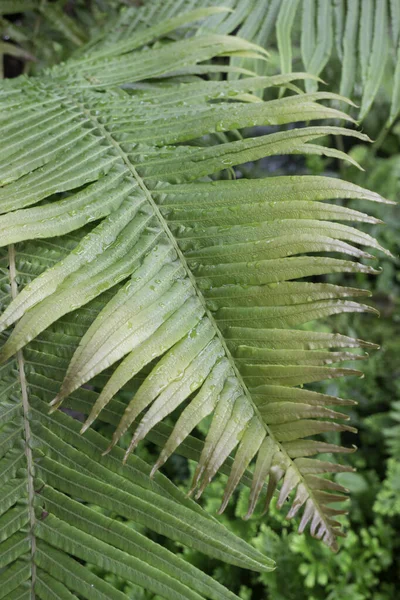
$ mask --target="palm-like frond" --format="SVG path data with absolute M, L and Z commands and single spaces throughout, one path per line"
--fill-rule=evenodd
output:
M 303 384 L 359 371 L 328 366 L 355 356 L 343 350 L 370 344 L 338 335 L 292 329 L 310 320 L 345 311 L 372 310 L 347 298 L 365 294 L 352 288 L 296 280 L 336 272 L 377 272 L 363 263 L 324 255 L 333 253 L 358 258 L 371 258 L 360 246 L 381 247 L 372 237 L 339 221 L 376 222 L 364 213 L 321 201 L 338 197 L 385 201 L 378 195 L 343 181 L 318 177 L 280 177 L 251 181 L 213 181 L 210 176 L 240 163 L 278 154 L 323 153 L 346 159 L 344 154 L 313 143 L 327 134 L 367 137 L 351 129 L 326 126 L 299 127 L 246 139 L 228 132 L 259 124 L 279 125 L 330 118 L 348 119 L 346 114 L 318 103 L 335 96 L 328 93 L 297 94 L 280 100 L 247 103 L 255 90 L 286 85 L 305 75 L 253 77 L 237 81 L 182 81 L 175 74 L 213 71 L 212 58 L 245 52 L 258 53 L 260 49 L 238 38 L 213 35 L 194 37 L 141 50 L 142 37 L 105 49 L 93 48 L 85 56 L 45 72 L 41 78 L 7 81 L 2 88 L 0 196 L 2 243 L 8 245 L 12 300 L 1 317 L 1 329 L 17 324 L 0 352 L 3 362 L 16 354 L 22 385 L 22 401 L 13 398 L 15 362 L 6 363 L 4 450 L 3 466 L 11 501 L 3 504 L 7 524 L 19 510 L 23 516 L 15 530 L 17 551 L 6 532 L 6 564 L 31 551 L 40 585 L 69 598 L 67 589 L 92 599 L 91 575 L 63 552 L 104 568 L 168 597 L 230 597 L 226 591 L 194 587 L 188 592 L 193 571 L 182 577 L 183 590 L 152 575 L 126 544 L 141 543 L 77 500 L 89 502 L 241 566 L 267 570 L 272 564 L 231 536 L 222 551 L 222 530 L 200 513 L 159 475 L 152 485 L 141 473 L 147 469 L 129 454 L 141 439 L 178 407 L 184 407 L 153 471 L 163 463 L 207 414 L 213 416 L 191 489 L 198 497 L 233 450 L 237 448 L 221 509 L 225 506 L 254 457 L 249 517 L 268 478 L 266 508 L 280 480 L 279 506 L 294 492 L 289 518 L 304 507 L 300 531 L 311 521 L 311 531 L 334 549 L 341 527 L 335 516 L 342 513 L 343 487 L 318 475 L 349 469 L 311 455 L 349 450 L 309 436 L 334 431 L 353 431 L 350 426 L 337 423 L 346 416 L 331 408 L 350 402 L 300 388 Z M 114 423 L 121 403 L 109 402 L 126 384 L 131 393 L 110 445 L 88 427 L 97 416 Z M 80 437 L 77 423 L 59 412 L 48 416 L 45 401 L 53 398 L 54 410 L 68 397 L 81 409 L 92 406 Z M 30 565 L 17 559 L 3 576 L 14 583 L 30 577 Z M 136 422 L 124 469 L 116 442 Z M 19 531 L 30 521 L 32 544 Z M 98 587 L 104 597 L 124 597 L 105 588 Z M 20 509 L 15 503 L 26 496 L 27 481 L 29 502 Z M 87 520 L 98 524 L 93 541 Z M 89 382 L 102 393 L 80 387 Z M 209 584 L 199 577 L 198 586 Z M 199 139 L 208 135 L 209 145 Z
M 79 434 L 80 423 L 62 412 L 48 415 L 48 403 L 59 388 L 63 375 L 84 331 L 107 299 L 103 295 L 85 307 L 59 321 L 2 367 L 0 394 L 1 427 L 0 432 L 0 597 L 8 600 L 26 598 L 76 598 L 125 600 L 133 595 L 129 587 L 116 587 L 99 575 L 99 570 L 111 574 L 130 584 L 138 585 L 164 598 L 234 600 L 236 596 L 210 577 L 146 535 L 148 531 L 168 538 L 239 567 L 261 571 L 270 571 L 274 563 L 228 531 L 160 474 L 150 479 L 150 467 L 138 457 L 132 455 L 123 468 L 123 449 L 116 448 L 104 458 L 100 455 L 110 442 L 98 433 L 90 430 L 84 438 Z M 17 290 L 17 281 L 26 283 L 35 278 L 48 263 L 63 260 L 78 240 L 70 236 L 39 243 L 23 243 L 3 254 L 1 261 L 1 303 L 6 305 Z M 83 411 L 97 399 L 98 393 L 81 388 L 71 396 L 70 403 Z M 123 405 L 117 399 L 101 417 L 111 423 Z M 105 383 L 100 377 L 96 383 L 100 386 Z M 84 567 L 85 562 L 97 569 Z
M 326 65 L 339 71 L 338 86 L 333 90 L 354 99 L 360 104 L 359 118 L 364 119 L 384 84 L 384 74 L 390 81 L 391 104 L 388 124 L 392 124 L 400 112 L 400 71 L 399 48 L 400 0 L 227 0 L 223 3 L 219 0 L 187 0 L 183 2 L 152 0 L 141 7 L 132 7 L 124 11 L 109 24 L 108 36 L 92 40 L 91 45 L 102 45 L 129 38 L 133 31 L 144 30 L 157 21 L 162 22 L 185 10 L 191 10 L 196 7 L 223 6 L 230 8 L 233 12 L 210 16 L 199 30 L 228 34 L 236 31 L 239 36 L 269 49 L 275 45 L 279 51 L 281 73 L 291 72 L 294 53 L 296 57 L 296 67 L 315 75 L 321 75 Z M 247 52 L 242 52 L 231 58 L 231 64 L 262 75 L 271 74 L 269 64 L 258 60 Z M 306 84 L 307 91 L 315 91 L 318 83 L 310 79 Z M 230 77 L 239 77 L 238 72 Z

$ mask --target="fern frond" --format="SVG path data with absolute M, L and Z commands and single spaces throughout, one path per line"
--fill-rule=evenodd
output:
M 44 19 L 51 32 L 55 32 L 70 43 L 76 57 L 83 56 L 111 57 L 110 51 L 117 55 L 125 47 L 127 52 L 168 35 L 181 39 L 196 33 L 230 34 L 237 31 L 238 36 L 266 48 L 276 46 L 280 56 L 281 72 L 292 72 L 292 53 L 297 61 L 301 58 L 302 69 L 318 77 L 327 66 L 339 73 L 336 91 L 345 96 L 353 97 L 360 106 L 358 118 L 363 120 L 380 93 L 384 71 L 388 72 L 392 85 L 387 127 L 393 124 L 400 111 L 399 85 L 399 18 L 400 10 L 398 0 L 342 0 L 338 2 L 314 0 L 227 0 L 223 3 L 219 0 L 186 0 L 178 3 L 174 0 L 151 0 L 140 6 L 110 6 L 107 12 L 107 21 L 99 34 L 99 23 L 105 19 L 95 2 L 90 15 L 90 38 L 87 33 L 87 23 L 78 10 L 76 18 L 72 19 L 56 5 L 26 0 L 16 1 L 3 0 L 0 4 L 0 15 L 27 11 L 38 19 Z M 251 74 L 270 75 L 270 65 L 259 60 L 258 55 L 248 48 L 231 53 L 230 66 L 213 66 L 217 70 L 226 71 L 232 79 Z M 25 40 L 18 39 L 19 31 L 12 38 L 22 44 L 21 56 L 32 54 L 32 48 L 24 48 Z M 315 91 L 318 86 L 317 80 L 309 79 L 306 83 L 307 92 Z M 48 63 L 54 61 L 49 48 L 45 53 Z M 40 43 L 37 51 L 43 52 Z
M 385 69 L 390 75 L 393 86 L 388 124 L 392 124 L 400 112 L 398 63 L 399 41 L 399 4 L 397 0 L 339 0 L 302 0 L 230 0 L 222 3 L 218 0 L 197 1 L 189 0 L 178 4 L 172 0 L 166 1 L 152 0 L 141 7 L 131 8 L 116 17 L 105 36 L 92 42 L 91 46 L 101 47 L 130 37 L 135 29 L 144 31 L 156 22 L 173 18 L 182 10 L 191 10 L 195 7 L 225 6 L 233 9 L 231 13 L 210 16 L 200 28 L 200 32 L 231 33 L 237 30 L 238 36 L 267 48 L 276 46 L 279 52 L 281 71 L 285 73 L 293 71 L 292 54 L 297 51 L 301 58 L 302 69 L 319 77 L 327 64 L 339 72 L 337 91 L 356 100 L 360 105 L 359 118 L 364 119 L 378 95 Z M 269 65 L 253 57 L 236 55 L 231 58 L 231 65 L 262 75 L 271 74 Z M 306 91 L 314 91 L 318 88 L 316 80 L 310 80 L 306 82 Z M 233 71 L 230 76 L 235 79 L 241 75 Z M 183 29 L 180 35 L 187 35 Z
M 149 479 L 150 466 L 134 455 L 122 469 L 123 450 L 117 448 L 105 458 L 100 454 L 108 445 L 107 439 L 92 430 L 84 439 L 79 434 L 80 422 L 61 412 L 49 416 L 48 403 L 60 383 L 79 339 L 73 318 L 69 323 L 64 319 L 49 329 L 2 368 L 0 395 L 1 428 L 0 433 L 0 479 L 2 491 L 0 505 L 1 559 L 2 598 L 31 597 L 33 589 L 37 598 L 102 598 L 122 600 L 128 598 L 129 590 L 120 591 L 83 565 L 88 563 L 166 598 L 208 598 L 234 600 L 237 596 L 160 544 L 146 537 L 143 531 L 149 530 L 238 566 L 261 571 L 272 569 L 273 563 L 221 526 L 161 475 Z M 16 253 L 4 254 L 1 261 L 2 304 L 7 303 L 11 287 L 16 292 L 16 277 L 28 280 L 42 270 L 50 251 L 54 261 L 62 260 L 68 251 L 64 239 L 55 238 L 36 246 L 20 244 Z M 101 299 L 78 313 L 79 331 L 83 331 L 101 305 Z M 81 405 L 89 398 L 92 403 L 97 393 L 81 389 L 73 396 Z M 142 530 L 132 529 L 132 522 Z
M 376 222 L 360 212 L 323 202 L 328 199 L 351 198 L 384 202 L 381 196 L 340 180 L 317 177 L 282 177 L 251 181 L 218 181 L 211 178 L 225 169 L 270 155 L 325 151 L 314 142 L 329 134 L 369 139 L 354 129 L 324 125 L 302 126 L 254 137 L 203 144 L 198 139 L 259 124 L 279 125 L 330 118 L 348 119 L 345 113 L 319 104 L 331 94 L 297 94 L 278 101 L 244 103 L 240 94 L 272 85 L 288 85 L 296 75 L 278 79 L 252 78 L 245 82 L 182 83 L 175 78 L 177 69 L 195 73 L 199 62 L 206 73 L 210 59 L 259 49 L 245 40 L 219 35 L 189 37 L 144 50 L 111 49 L 109 60 L 90 53 L 44 73 L 42 77 L 6 82 L 1 90 L 3 147 L 0 198 L 5 245 L 17 243 L 17 274 L 41 271 L 17 293 L 2 315 L 1 329 L 17 324 L 0 352 L 3 362 L 21 351 L 34 368 L 29 385 L 41 389 L 38 403 L 32 400 L 32 432 L 37 450 L 37 477 L 55 491 L 45 497 L 53 508 L 60 493 L 89 502 L 97 496 L 99 505 L 155 529 L 162 513 L 168 513 L 158 531 L 206 551 L 212 537 L 216 557 L 219 533 L 191 538 L 177 522 L 168 499 L 162 504 L 153 490 L 137 490 L 118 460 L 122 452 L 115 444 L 137 422 L 124 461 L 131 466 L 131 451 L 162 419 L 180 407 L 182 411 L 153 472 L 160 467 L 205 416 L 213 415 L 191 488 L 198 498 L 231 453 L 237 448 L 221 509 L 226 505 L 253 458 L 255 462 L 249 510 L 250 517 L 268 478 L 265 508 L 280 481 L 279 507 L 292 495 L 291 518 L 304 506 L 300 530 L 310 523 L 312 533 L 336 550 L 345 489 L 323 476 L 350 468 L 309 456 L 329 452 L 352 451 L 309 436 L 355 429 L 341 422 L 345 415 L 328 407 L 346 402 L 300 388 L 304 384 L 343 375 L 359 375 L 359 371 L 329 365 L 351 358 L 345 348 L 369 347 L 363 341 L 294 329 L 311 320 L 340 312 L 371 311 L 370 307 L 348 299 L 360 294 L 353 289 L 324 283 L 313 284 L 301 279 L 331 273 L 378 273 L 373 267 L 344 257 L 371 258 L 360 246 L 382 248 L 370 235 L 336 221 Z M 59 550 L 110 570 L 131 580 L 140 570 L 135 563 L 102 546 L 108 539 L 91 540 L 81 521 L 68 523 L 62 508 L 36 527 L 41 546 L 38 567 L 59 562 L 64 573 L 70 571 L 70 557 L 59 557 Z M 87 427 L 106 410 L 113 396 L 131 380 L 131 395 L 110 445 Z M 77 423 L 58 413 L 48 416 L 42 399 L 49 400 L 49 390 L 57 393 L 51 403 L 54 411 L 67 397 L 82 394 L 93 405 L 80 437 Z M 246 567 L 271 568 L 246 546 L 244 563 L 233 549 L 228 559 Z M 72 578 L 52 569 L 48 573 L 74 591 L 79 578 L 88 585 L 79 569 Z M 49 380 L 48 363 L 57 371 L 58 390 L 47 381 L 45 390 L 36 381 Z M 100 394 L 81 389 L 89 381 Z M 196 525 L 191 530 L 206 532 L 208 526 Z M 82 313 L 87 318 L 82 336 Z

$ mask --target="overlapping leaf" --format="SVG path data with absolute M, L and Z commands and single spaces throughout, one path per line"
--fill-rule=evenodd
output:
M 230 33 L 235 32 L 241 37 L 256 43 L 268 49 L 276 45 L 279 52 L 281 71 L 285 73 L 292 71 L 292 56 L 298 47 L 303 69 L 311 74 L 320 75 L 328 63 L 339 72 L 337 91 L 344 95 L 355 98 L 360 105 L 359 118 L 364 118 L 377 98 L 385 69 L 393 82 L 388 121 L 389 126 L 399 114 L 399 24 L 400 4 L 398 0 L 297 0 L 228 0 L 222 3 L 218 0 L 187 0 L 178 4 L 173 0 L 152 0 L 141 7 L 127 9 L 114 19 L 105 38 L 93 39 L 89 49 L 99 48 L 116 41 L 120 43 L 129 38 L 134 30 L 139 30 L 143 33 L 154 23 L 172 19 L 182 10 L 192 10 L 196 7 L 211 7 L 222 6 L 230 8 L 233 12 L 210 15 L 199 31 Z M 262 75 L 270 74 L 268 63 L 259 60 L 249 51 L 234 54 L 231 59 L 231 66 Z M 310 79 L 306 84 L 307 91 L 315 91 L 317 82 Z M 241 73 L 233 71 L 229 76 L 236 79 Z M 179 35 L 186 36 L 188 29 L 182 28 Z
M 210 598 L 232 600 L 238 597 L 150 537 L 159 534 L 237 566 L 259 571 L 270 570 L 274 563 L 230 533 L 161 475 L 149 479 L 150 467 L 135 455 L 122 467 L 123 450 L 115 448 L 107 457 L 100 457 L 108 442 L 106 438 L 92 431 L 83 438 L 79 433 L 80 422 L 61 412 L 48 416 L 48 403 L 62 380 L 63 374 L 84 330 L 105 301 L 101 296 L 87 307 L 57 323 L 24 349 L 24 354 L 2 366 L 0 394 L 1 427 L 0 432 L 0 482 L 2 491 L 0 501 L 1 586 L 0 597 L 7 598 L 76 598 L 125 600 L 132 594 L 129 584 L 138 585 L 165 598 Z M 50 242 L 19 244 L 17 253 L 1 253 L 1 304 L 9 302 L 10 286 L 16 292 L 16 276 L 24 284 L 43 271 L 50 255 L 58 262 L 68 254 L 68 244 L 76 245 L 80 235 L 67 241 L 63 238 L 52 238 Z M 86 562 L 126 581 L 126 587 L 119 589 L 85 566 Z M 98 395 L 94 391 L 77 390 L 70 401 L 78 401 L 80 411 Z

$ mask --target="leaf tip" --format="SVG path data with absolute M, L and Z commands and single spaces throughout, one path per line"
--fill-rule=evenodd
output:
M 101 455 L 104 456 L 106 456 L 112 449 L 113 448 L 113 444 L 111 442 L 110 445 L 106 448 L 105 452 L 104 450 Z
M 87 420 L 83 425 L 80 430 L 80 433 L 81 435 L 85 433 L 90 426 L 90 424 Z
M 153 479 L 159 469 L 161 465 L 159 459 L 153 466 L 150 472 L 150 478 Z
M 59 395 L 57 395 L 49 404 L 49 414 L 53 414 L 60 406 L 63 400 L 63 397 Z

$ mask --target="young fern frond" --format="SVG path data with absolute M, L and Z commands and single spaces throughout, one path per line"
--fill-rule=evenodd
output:
M 43 73 L 42 77 L 6 81 L 1 88 L 0 225 L 3 246 L 8 245 L 12 300 L 8 304 L 6 287 L 0 326 L 3 331 L 16 324 L 0 352 L 8 376 L 1 400 L 5 418 L 3 467 L 11 499 L 6 511 L 27 494 L 18 477 L 27 455 L 34 466 L 28 473 L 32 544 L 21 545 L 21 556 L 29 545 L 40 591 L 50 577 L 72 591 L 90 597 L 91 573 L 80 566 L 73 574 L 70 554 L 133 581 L 167 597 L 232 597 L 218 586 L 214 592 L 202 578 L 187 596 L 193 571 L 181 577 L 182 589 L 153 577 L 135 554 L 127 560 L 126 532 L 113 530 L 111 518 L 96 515 L 77 500 L 95 504 L 238 566 L 269 570 L 273 562 L 227 533 L 157 474 L 154 484 L 141 473 L 149 470 L 130 453 L 155 427 L 155 442 L 160 443 L 167 430 L 159 422 L 178 408 L 183 408 L 154 468 L 153 475 L 207 414 L 213 418 L 200 455 L 191 491 L 198 497 L 227 460 L 232 466 L 221 507 L 222 511 L 242 478 L 251 486 L 249 517 L 268 479 L 265 509 L 280 482 L 279 507 L 291 498 L 290 518 L 303 508 L 300 531 L 310 522 L 311 532 L 336 550 L 345 488 L 323 476 L 350 468 L 312 455 L 354 451 L 311 436 L 353 430 L 337 408 L 349 402 L 302 388 L 303 384 L 360 372 L 330 364 L 361 357 L 345 351 L 349 348 L 369 348 L 372 344 L 343 336 L 302 330 L 303 323 L 341 312 L 374 311 L 351 299 L 367 292 L 327 283 L 312 283 L 302 279 L 332 273 L 378 273 L 374 268 L 356 260 L 372 258 L 361 246 L 384 250 L 371 236 L 341 222 L 375 223 L 373 216 L 324 201 L 337 198 L 386 202 L 378 195 L 348 182 L 324 177 L 301 176 L 232 181 L 213 180 L 222 170 L 267 156 L 328 151 L 314 142 L 330 134 L 369 139 L 354 129 L 325 125 L 296 126 L 255 137 L 229 136 L 229 132 L 257 125 L 280 125 L 332 118 L 350 121 L 345 113 L 319 103 L 335 96 L 328 93 L 295 94 L 279 100 L 248 102 L 255 90 L 291 84 L 305 74 L 206 82 L 192 77 L 182 83 L 176 71 L 212 73 L 211 59 L 243 52 L 263 52 L 247 41 L 222 35 L 205 35 L 141 49 L 135 41 L 109 48 L 109 59 L 94 51 Z M 89 414 L 79 436 L 80 424 L 58 411 L 47 414 L 50 399 L 53 411 L 65 403 Z M 117 425 L 111 444 L 89 428 L 96 417 Z M 124 458 L 116 443 L 133 425 L 133 437 Z M 15 354 L 20 372 L 23 403 L 14 397 Z M 32 572 L 17 560 L 14 581 Z M 87 528 L 90 520 L 99 525 L 94 540 Z M 124 598 L 104 588 L 100 597 Z M 132 397 L 112 399 L 123 387 Z M 19 528 L 30 518 L 25 506 Z M 251 484 L 248 466 L 256 459 Z M 7 565 L 17 556 L 10 551 Z M 94 390 L 81 388 L 90 381 Z M 208 146 L 200 140 L 210 135 Z

